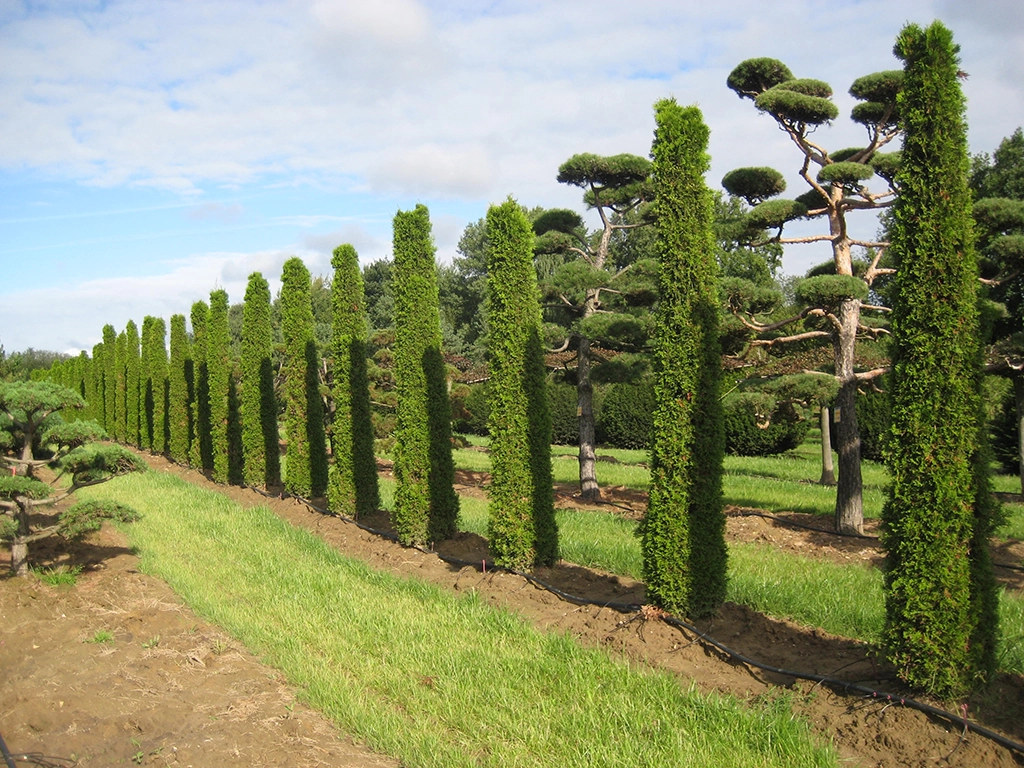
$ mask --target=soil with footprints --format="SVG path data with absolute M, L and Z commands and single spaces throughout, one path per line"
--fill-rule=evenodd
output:
M 0 733 L 12 754 L 35 753 L 40 765 L 79 766 L 398 766 L 397 760 L 376 754 L 301 702 L 301 694 L 224 632 L 196 617 L 162 581 L 142 573 L 122 534 L 108 526 L 79 543 L 38 543 L 31 553 L 37 566 L 82 566 L 76 586 L 49 586 L 34 578 L 0 577 Z M 492 604 L 515 611 L 542 629 L 569 634 L 583 643 L 677 674 L 682 684 L 752 699 L 787 689 L 795 710 L 853 766 L 1024 766 L 1024 757 L 964 728 L 963 722 L 948 722 L 880 698 L 837 693 L 826 686 L 748 667 L 647 610 L 603 608 L 644 604 L 644 587 L 636 581 L 563 562 L 534 572 L 537 580 L 588 602 L 577 604 L 512 573 L 446 561 L 436 554 L 407 548 L 340 518 L 326 515 L 297 500 L 269 498 L 245 488 L 215 486 L 200 473 L 146 454 L 152 468 L 225 493 L 244 506 L 265 505 L 294 525 L 309 529 L 343 553 L 390 572 L 426 580 L 456 591 L 474 590 Z M 743 606 L 726 602 L 718 615 L 697 627 L 740 654 L 778 668 L 824 675 L 907 697 L 871 646 L 762 615 Z M 730 541 L 759 542 L 806 557 L 880 565 L 882 555 L 876 538 L 841 538 L 828 530 L 828 521 L 806 515 L 764 516 L 756 510 L 728 508 L 727 535 Z M 961 713 L 1017 742 L 1024 742 L 1024 677 L 1003 675 L 983 693 L 963 703 L 928 702 Z M 580 505 L 571 486 L 556 487 L 556 505 L 640 518 L 647 495 L 625 488 L 606 488 L 601 505 Z M 464 532 L 438 548 L 443 557 L 476 564 L 489 558 L 485 539 Z M 485 474 L 459 471 L 456 488 L 461 495 L 484 495 Z M 993 554 L 998 562 L 1022 563 L 1024 546 L 1005 544 Z M 1024 572 L 999 569 L 1000 578 L 1008 589 L 1024 589 Z M 381 532 L 390 530 L 386 515 L 360 522 Z M 10 554 L 0 548 L 0 563 Z

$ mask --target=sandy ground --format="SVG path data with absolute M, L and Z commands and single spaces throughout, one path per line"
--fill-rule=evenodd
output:
M 274 766 L 398 766 L 396 761 L 369 751 L 297 700 L 298 692 L 229 636 L 194 616 L 163 582 L 141 573 L 120 532 L 108 527 L 79 544 L 39 545 L 31 552 L 37 565 L 82 565 L 77 587 L 48 586 L 34 579 L 0 578 L 0 734 L 12 752 L 49 755 L 44 765 L 77 765 Z M 748 668 L 651 614 L 572 603 L 514 574 L 448 563 L 433 554 L 407 549 L 336 517 L 323 515 L 295 500 L 270 499 L 247 489 L 212 486 L 201 474 L 147 454 L 151 467 L 221 491 L 245 505 L 268 505 L 280 516 L 319 535 L 329 544 L 380 569 L 416 577 L 459 591 L 473 589 L 491 603 L 519 612 L 540 628 L 567 633 L 582 641 L 672 672 L 684 683 L 751 699 L 787 688 L 796 710 L 854 766 L 1024 766 L 1024 759 L 964 728 L 882 700 L 834 693 L 826 687 Z M 727 646 L 777 667 L 820 674 L 907 696 L 869 646 L 768 617 L 728 602 L 717 617 L 698 626 Z M 787 522 L 815 527 L 812 531 L 736 509 L 729 509 L 728 539 L 764 542 L 784 550 L 840 562 L 881 563 L 877 540 L 835 537 L 822 520 L 792 513 Z M 534 575 L 565 592 L 598 603 L 642 604 L 645 594 L 641 583 L 563 562 Z M 1006 675 L 966 703 L 969 718 L 1024 743 L 1024 678 Z M 620 488 L 606 489 L 606 505 L 583 508 L 564 487 L 557 489 L 557 504 L 638 517 L 646 504 L 645 494 Z M 440 546 L 441 554 L 475 563 L 488 557 L 485 541 L 470 533 Z M 459 493 L 481 494 L 485 475 L 459 472 Z M 998 560 L 1020 564 L 1024 552 L 1019 544 L 996 551 Z M 1022 589 L 1021 572 L 1000 571 L 1009 589 Z M 389 521 L 383 516 L 362 522 L 386 531 Z

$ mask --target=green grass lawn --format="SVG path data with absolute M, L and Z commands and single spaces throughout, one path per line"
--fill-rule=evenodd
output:
M 143 513 L 140 522 L 124 527 L 145 571 L 165 579 L 197 613 L 223 627 L 271 665 L 283 671 L 308 702 L 332 718 L 340 728 L 409 766 L 695 765 L 742 766 L 837 765 L 833 750 L 814 743 L 805 723 L 793 718 L 786 707 L 763 702 L 747 705 L 728 697 L 702 694 L 683 687 L 672 676 L 619 661 L 561 635 L 536 631 L 517 616 L 488 606 L 473 595 L 457 595 L 419 581 L 394 577 L 345 557 L 308 532 L 294 528 L 265 508 L 245 509 L 224 496 L 166 474 L 151 472 L 124 477 L 81 492 L 82 497 L 114 497 Z

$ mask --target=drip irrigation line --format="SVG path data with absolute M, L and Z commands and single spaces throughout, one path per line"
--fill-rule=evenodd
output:
M 8 768 L 16 768 L 13 758 L 7 747 L 1 735 L 0 737 L 0 751 Z

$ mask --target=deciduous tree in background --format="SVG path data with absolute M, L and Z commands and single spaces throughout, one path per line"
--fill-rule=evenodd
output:
M 180 464 L 188 464 L 192 426 L 190 422 L 189 406 L 191 386 L 191 357 L 186 326 L 186 317 L 182 314 L 173 314 L 170 321 L 170 356 L 168 382 L 169 404 L 168 420 L 170 437 L 168 448 L 171 459 Z
M 276 402 L 274 392 L 274 372 L 272 362 L 273 343 L 271 307 L 271 296 L 268 283 L 258 271 L 249 276 L 244 304 L 241 346 L 242 356 L 241 414 L 243 453 L 243 475 L 245 484 L 256 487 L 275 487 L 280 485 L 280 460 Z
M 891 250 L 898 266 L 893 298 L 891 399 L 891 438 L 886 451 L 892 482 L 883 512 L 883 542 L 888 553 L 885 581 L 887 623 L 885 635 L 890 657 L 903 681 L 942 696 L 957 696 L 988 679 L 994 671 L 998 604 L 987 544 L 992 531 L 994 510 L 982 431 L 980 385 L 982 358 L 977 299 L 978 270 L 971 216 L 964 99 L 958 80 L 959 62 L 950 31 L 937 21 L 926 29 L 910 24 L 898 36 L 895 52 L 905 63 L 905 77 L 899 103 L 905 133 L 901 168 L 895 179 L 901 191 L 894 210 Z
M 488 540 L 497 564 L 516 569 L 553 564 L 558 558 L 558 535 L 554 512 L 551 459 L 551 423 L 546 396 L 539 294 L 533 260 L 533 233 L 530 223 L 515 200 L 510 199 L 500 206 L 491 206 L 487 215 L 488 260 L 487 273 L 489 312 L 488 346 L 490 371 L 489 423 L 492 476 L 488 491 L 489 505 Z
M 380 505 L 367 367 L 367 323 L 362 276 L 359 268 L 357 252 L 352 245 L 344 244 L 334 250 L 332 261 L 333 269 L 332 296 L 333 399 L 335 408 L 331 435 L 335 469 L 330 476 L 329 505 L 333 511 L 357 517 L 377 510 Z
M 408 545 L 424 544 L 448 538 L 456 532 L 459 504 L 454 488 L 454 464 L 451 452 L 451 421 L 441 344 L 435 254 L 428 209 L 418 204 L 414 210 L 395 214 L 393 228 L 395 325 L 394 372 L 397 394 L 397 415 L 394 471 L 396 478 L 394 526 L 401 542 Z
M 725 543 L 722 492 L 722 468 L 725 446 L 720 389 L 721 374 L 713 208 L 713 199 L 703 180 L 709 166 L 707 147 L 709 133 L 698 107 L 681 107 L 672 98 L 655 104 L 656 129 L 653 147 L 655 200 L 654 205 L 661 286 L 654 343 L 655 414 L 651 454 L 651 482 L 649 508 L 642 526 L 642 550 L 648 597 L 663 607 L 692 616 L 704 616 L 714 612 L 725 598 L 727 549 Z
M 284 420 L 287 442 L 285 487 L 288 492 L 303 497 L 321 497 L 327 492 L 328 472 L 322 398 L 319 391 L 319 378 L 312 306 L 310 273 L 299 257 L 293 257 L 284 262 L 280 297 L 281 325 L 285 348 L 284 378 L 285 410 Z

